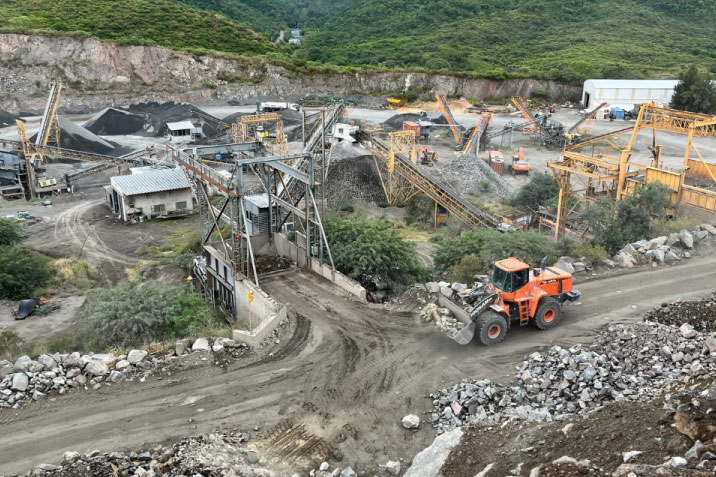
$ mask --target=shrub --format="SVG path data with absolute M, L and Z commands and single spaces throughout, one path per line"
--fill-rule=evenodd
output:
M 422 194 L 416 194 L 407 201 L 406 207 L 407 213 L 418 221 L 428 224 L 433 224 L 435 203 L 432 199 Z
M 85 291 L 90 289 L 95 283 L 95 272 L 90 264 L 82 260 L 63 258 L 55 261 L 54 265 L 56 272 L 57 279 L 63 284 L 71 286 L 80 291 Z
M 494 191 L 494 187 L 493 183 L 489 180 L 483 180 L 478 184 L 478 188 L 481 193 L 488 193 Z
M 0 358 L 7 360 L 14 361 L 20 353 L 22 342 L 22 340 L 16 332 L 12 330 L 5 330 L 0 333 Z
M 578 258 L 585 257 L 587 262 L 593 264 L 597 264 L 604 260 L 610 259 L 610 255 L 602 245 L 586 243 L 578 243 L 576 244 L 572 244 L 566 247 L 566 254 L 573 257 Z
M 441 241 L 440 246 L 435 256 L 436 267 L 442 270 L 447 270 L 451 267 L 461 262 L 464 256 L 473 255 L 480 258 L 483 267 L 477 271 L 486 271 L 491 262 L 513 256 L 524 260 L 532 265 L 537 265 L 544 256 L 548 256 L 550 260 L 555 260 L 558 255 L 556 247 L 552 240 L 540 234 L 529 231 L 504 234 L 492 229 L 481 229 L 467 232 L 456 238 L 448 238 Z
M 123 281 L 112 289 L 100 289 L 91 293 L 79 314 L 80 329 L 74 338 L 86 348 L 100 350 L 115 346 L 125 347 L 142 345 L 153 341 L 174 339 L 189 335 L 210 323 L 220 321 L 218 315 L 212 311 L 204 300 L 193 290 L 182 287 L 166 286 L 154 281 Z
M 559 194 L 559 185 L 552 175 L 540 173 L 534 173 L 528 183 L 524 185 L 512 200 L 512 205 L 525 208 L 535 208 L 540 205 L 544 206 L 558 198 Z
M 448 276 L 450 280 L 462 283 L 471 284 L 475 275 L 482 273 L 487 269 L 487 267 L 483 260 L 478 256 L 471 254 L 462 257 L 459 263 L 450 267 Z
M 324 221 L 325 232 L 330 245 L 336 269 L 367 286 L 373 283 L 386 283 L 390 290 L 397 291 L 414 282 L 425 273 L 418 266 L 417 256 L 414 246 L 402 238 L 397 231 L 393 230 L 388 221 L 359 218 L 351 219 L 330 217 Z
M 36 290 L 46 284 L 53 274 L 53 269 L 50 259 L 26 247 L 15 245 L 0 247 L 0 299 L 8 299 L 17 300 L 30 298 Z
M 3 218 L 0 218 L 0 246 L 7 246 L 16 244 L 20 242 L 21 238 L 21 229 L 19 225 L 15 222 L 11 220 Z
M 377 205 L 380 208 L 386 208 L 390 206 L 390 204 L 389 203 L 385 201 L 380 201 L 382 202 L 378 202 Z
M 675 219 L 669 219 L 665 218 L 659 219 L 653 219 L 650 224 L 650 235 L 655 237 L 658 236 L 667 236 L 671 233 L 677 233 L 684 229 L 690 229 L 693 227 L 702 223 L 702 220 L 686 217 L 685 218 Z

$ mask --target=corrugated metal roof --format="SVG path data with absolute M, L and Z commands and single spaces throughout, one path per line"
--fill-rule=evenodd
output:
M 167 122 L 166 124 L 169 130 L 182 130 L 193 129 L 195 128 L 194 124 L 190 121 L 188 120 L 184 120 L 186 121 L 172 122 Z
M 191 184 L 181 169 L 164 169 L 162 170 L 147 171 L 139 174 L 111 177 L 111 184 L 124 196 L 128 196 L 191 188 Z
M 269 204 L 268 195 L 266 194 L 257 194 L 253 195 L 248 195 L 244 197 L 246 202 L 254 205 L 258 208 L 268 208 Z

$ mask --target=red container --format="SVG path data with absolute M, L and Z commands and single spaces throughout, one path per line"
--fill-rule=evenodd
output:
M 421 128 L 419 124 L 415 122 L 411 121 L 406 121 L 404 122 L 403 123 L 403 131 L 410 131 L 410 130 L 414 131 L 416 137 L 419 137 L 421 134 Z

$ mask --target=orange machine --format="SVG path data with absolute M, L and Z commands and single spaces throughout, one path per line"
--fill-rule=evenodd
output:
M 434 165 L 437 161 L 439 155 L 438 153 L 429 151 L 426 146 L 418 146 L 416 149 L 416 154 L 420 161 L 420 164 L 430 166 Z
M 483 345 L 493 345 L 503 341 L 513 320 L 522 326 L 532 323 L 540 330 L 545 330 L 555 327 L 562 317 L 562 306 L 565 302 L 578 300 L 581 296 L 580 292 L 572 288 L 572 275 L 556 267 L 545 267 L 546 257 L 542 261 L 540 268 L 531 270 L 528 264 L 516 258 L 512 257 L 494 264 L 491 284 L 477 287 L 459 294 L 466 317 L 457 316 L 462 321 L 468 321 L 465 326 L 454 338 L 460 345 L 471 342 L 476 330 Z
M 520 147 L 517 155 L 513 155 L 512 159 L 512 163 L 508 167 L 512 174 L 512 175 L 516 175 L 518 173 L 524 173 L 529 176 L 530 172 L 530 165 L 528 161 L 524 158 L 523 149 L 524 148 Z

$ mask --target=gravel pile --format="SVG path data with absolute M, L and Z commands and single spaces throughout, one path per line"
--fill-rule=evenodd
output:
M 125 355 L 98 354 L 82 355 L 77 352 L 69 354 L 42 354 L 34 360 L 27 356 L 22 356 L 13 363 L 5 360 L 0 361 L 0 408 L 18 408 L 29 400 L 38 401 L 50 394 L 64 394 L 74 389 L 98 389 L 104 385 L 137 379 L 142 381 L 159 367 L 180 356 L 194 352 L 213 352 L 216 362 L 221 364 L 239 357 L 248 350 L 247 346 L 225 338 L 216 338 L 212 346 L 206 338 L 200 338 L 193 342 L 187 339 L 177 341 L 175 348 L 163 357 L 152 356 L 146 350 L 133 350 Z
M 465 380 L 449 389 L 445 388 L 430 395 L 435 409 L 431 416 L 433 425 L 439 434 L 467 423 L 478 425 L 492 425 L 514 419 L 527 419 L 541 421 L 560 420 L 571 414 L 583 414 L 602 406 L 605 402 L 651 397 L 668 389 L 670 385 L 687 377 L 716 372 L 716 338 L 696 332 L 690 325 L 679 328 L 648 322 L 634 325 L 610 325 L 598 335 L 594 344 L 588 348 L 577 346 L 567 349 L 555 346 L 545 353 L 534 352 L 517 368 L 515 385 L 505 386 L 486 380 Z
M 480 182 L 487 181 L 491 182 L 495 187 L 497 194 L 504 197 L 511 196 L 514 192 L 514 188 L 490 167 L 486 162 L 471 155 L 466 155 L 462 156 L 457 156 L 446 165 L 441 167 L 442 175 L 447 181 L 449 181 L 458 192 L 465 193 L 478 187 Z
M 681 326 L 684 323 L 688 323 L 697 330 L 703 332 L 712 332 L 716 331 L 716 292 L 712 296 L 707 299 L 699 301 L 677 301 L 670 304 L 664 303 L 659 307 L 652 310 L 645 315 L 645 320 L 671 325 Z
M 188 103 L 176 103 L 172 102 L 162 103 L 153 102 L 136 104 L 121 109 L 137 115 L 143 116 L 149 125 L 146 128 L 146 134 L 157 137 L 165 136 L 167 132 L 166 122 L 174 122 L 186 120 L 191 120 L 202 124 L 202 129 L 205 136 L 209 137 L 215 135 L 219 130 L 220 121 L 216 118 L 212 116 L 193 105 Z
M 144 117 L 119 108 L 106 108 L 98 113 L 84 124 L 85 128 L 95 134 L 102 135 L 129 135 L 141 132 L 145 129 L 149 127 Z
M 0 111 L 0 127 L 5 127 L 14 125 L 17 118 L 17 116 L 11 114 L 5 111 L 1 110 Z

